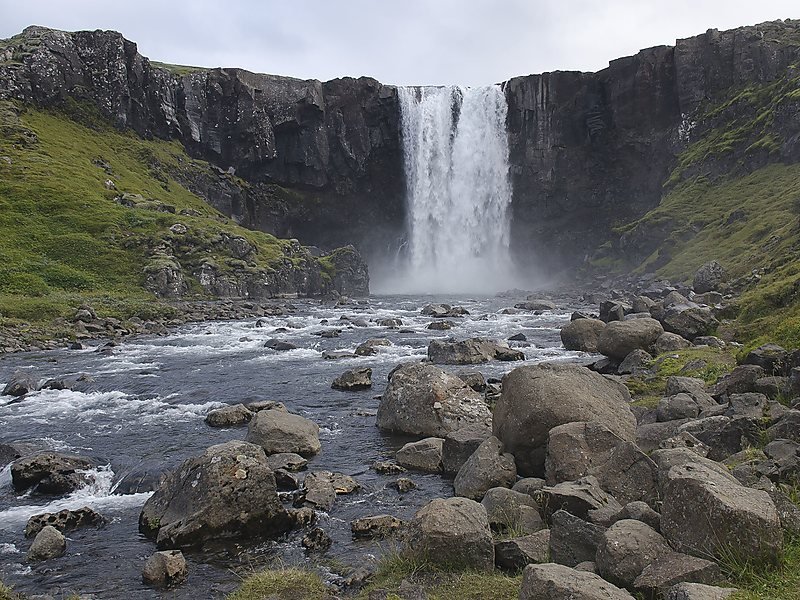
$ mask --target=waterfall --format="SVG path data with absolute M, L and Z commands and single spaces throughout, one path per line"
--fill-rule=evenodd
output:
M 509 246 L 509 209 L 511 198 L 506 120 L 507 108 L 504 93 L 498 85 L 474 88 L 456 87 L 398 87 L 402 122 L 402 137 L 406 180 L 409 242 L 403 291 L 434 293 L 480 292 L 497 291 L 513 286 L 513 277 Z

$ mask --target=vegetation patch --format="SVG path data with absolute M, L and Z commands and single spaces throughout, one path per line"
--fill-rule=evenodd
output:
M 721 565 L 729 577 L 733 585 L 739 588 L 739 592 L 732 596 L 732 600 L 800 600 L 800 540 L 790 538 L 786 543 L 780 565 L 776 567 L 755 564 L 750 561 L 740 559 L 732 560 L 723 560 Z
M 241 587 L 235 592 L 227 596 L 227 600 L 260 600 L 267 598 L 274 600 L 322 600 L 330 597 L 326 587 L 318 575 L 310 571 L 296 568 L 283 568 L 285 569 L 268 570 L 262 571 L 249 576 L 243 580 Z

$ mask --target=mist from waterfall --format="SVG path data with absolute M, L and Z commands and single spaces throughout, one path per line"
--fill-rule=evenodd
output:
M 402 138 L 407 189 L 408 247 L 400 266 L 402 275 L 393 287 L 416 293 L 467 293 L 500 291 L 514 286 L 513 269 L 509 249 L 511 187 L 509 179 L 509 153 L 506 126 L 507 105 L 504 93 L 499 86 L 470 88 L 453 87 L 410 87 L 398 88 L 402 122 Z

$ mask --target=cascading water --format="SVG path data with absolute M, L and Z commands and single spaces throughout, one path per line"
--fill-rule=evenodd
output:
M 513 286 L 512 263 L 509 250 L 509 209 L 511 198 L 506 121 L 507 107 L 504 93 L 498 85 L 474 88 L 452 87 L 410 87 L 398 89 L 402 120 L 402 135 L 407 186 L 408 223 L 410 239 L 403 292 L 462 292 L 499 291 Z

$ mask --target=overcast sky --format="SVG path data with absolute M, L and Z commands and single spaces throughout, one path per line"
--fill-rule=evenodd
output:
M 115 29 L 138 44 L 140 52 L 153 60 L 206 67 L 235 66 L 259 72 L 326 80 L 341 76 L 369 75 L 389 84 L 489 84 L 520 75 L 557 70 L 600 70 L 611 60 L 651 46 L 674 43 L 675 39 L 701 33 L 710 28 L 726 29 L 775 19 L 800 18 L 800 4 L 794 0 L 479 0 L 195 0 L 188 2 L 173 0 L 0 0 L 0 38 L 10 37 L 32 23 L 66 30 Z

